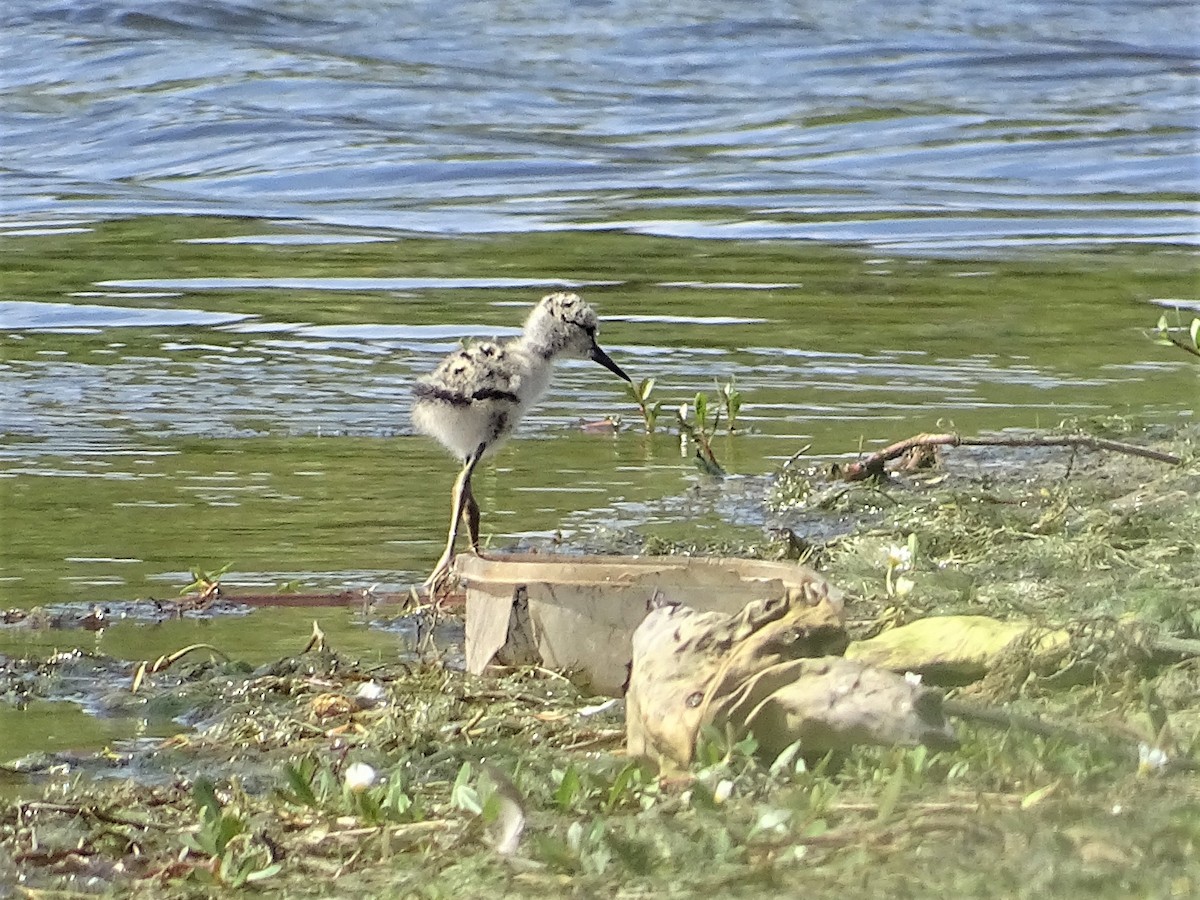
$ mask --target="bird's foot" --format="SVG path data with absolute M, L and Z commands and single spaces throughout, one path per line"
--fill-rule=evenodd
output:
M 453 569 L 453 556 L 445 553 L 438 562 L 431 573 L 425 580 L 422 586 L 428 594 L 429 601 L 435 606 L 440 608 L 442 603 L 452 592 L 457 583 L 457 576 Z
M 430 601 L 436 604 L 451 592 L 455 580 L 449 564 L 442 563 L 423 582 L 422 587 L 427 591 Z

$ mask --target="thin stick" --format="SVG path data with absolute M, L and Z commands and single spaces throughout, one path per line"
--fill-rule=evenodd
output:
M 1193 657 L 1200 657 L 1200 640 L 1178 638 L 1167 636 L 1154 637 L 1150 642 L 1151 649 L 1157 654 L 1170 657 L 1184 658 Z
M 943 702 L 943 709 L 946 714 L 967 720 L 1001 728 L 1013 728 L 1051 739 L 1062 739 L 1106 753 L 1115 758 L 1137 763 L 1139 756 L 1139 745 L 1134 740 L 1100 733 L 1085 732 L 1070 726 L 1046 720 L 1039 716 L 1022 714 L 998 707 L 984 706 L 958 700 L 950 699 Z M 1177 770 L 1197 771 L 1200 766 L 1194 759 L 1182 756 L 1172 756 L 1171 767 Z
M 26 813 L 43 812 L 50 812 L 73 816 L 90 817 L 106 823 L 139 828 L 144 830 L 149 829 L 161 830 L 166 826 L 148 821 L 139 821 L 108 812 L 92 805 L 64 804 L 40 801 L 32 801 L 17 804 L 18 817 Z
M 1166 334 L 1162 337 L 1168 343 L 1194 356 L 1200 357 L 1200 348 L 1191 345 L 1171 334 Z

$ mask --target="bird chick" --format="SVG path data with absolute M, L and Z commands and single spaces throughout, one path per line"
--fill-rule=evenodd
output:
M 471 489 L 471 475 L 480 460 L 495 451 L 512 432 L 523 416 L 542 397 L 550 385 L 555 363 L 561 359 L 592 359 L 626 381 L 632 381 L 596 342 L 598 318 L 591 306 L 575 293 L 557 292 L 544 296 L 529 314 L 520 337 L 506 342 L 483 342 L 451 353 L 429 374 L 419 379 L 414 387 L 413 423 L 417 430 L 432 437 L 464 463 L 454 486 L 451 521 L 446 548 L 425 585 L 435 596 L 447 583 L 460 520 L 465 518 L 472 551 L 478 552 L 480 511 Z

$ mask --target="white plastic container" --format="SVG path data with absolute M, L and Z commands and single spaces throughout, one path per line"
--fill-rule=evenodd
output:
M 752 599 L 781 597 L 789 588 L 824 584 L 831 602 L 841 608 L 841 594 L 810 568 L 793 563 L 731 558 L 689 557 L 572 556 L 547 554 L 481 555 L 461 554 L 454 565 L 466 588 L 466 654 L 468 671 L 479 674 L 489 665 L 540 665 L 569 674 L 584 690 L 620 697 L 631 655 L 631 637 L 653 602 L 682 603 L 700 611 L 737 613 Z

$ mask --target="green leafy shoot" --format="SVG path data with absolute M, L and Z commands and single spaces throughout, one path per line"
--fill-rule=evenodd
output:
M 635 385 L 631 383 L 626 385 L 626 389 L 640 410 L 643 418 L 646 434 L 653 434 L 656 424 L 661 408 L 661 401 L 650 401 L 656 382 L 654 378 L 648 378 Z
M 450 800 L 452 806 L 474 815 L 480 815 L 483 810 L 483 805 L 478 791 L 470 783 L 473 772 L 470 762 L 464 762 L 460 768 L 451 789 Z
M 726 472 L 717 459 L 712 447 L 711 442 L 720 421 L 720 409 L 716 410 L 710 422 L 709 417 L 708 396 L 702 393 L 697 393 L 691 406 L 686 403 L 681 404 L 677 412 L 677 419 L 680 430 L 681 444 L 685 452 L 689 440 L 695 447 L 695 464 L 702 473 L 717 478 L 725 477 Z
M 216 597 L 219 591 L 221 578 L 232 567 L 233 563 L 227 563 L 215 571 L 206 571 L 198 567 L 194 567 L 189 571 L 193 581 L 181 589 L 179 593 L 181 596 L 197 592 L 203 600 L 212 599 Z
M 282 864 L 273 860 L 273 854 L 269 845 L 254 839 L 247 818 L 236 809 L 226 809 L 217 796 L 214 784 L 209 779 L 199 778 L 193 786 L 193 798 L 200 810 L 200 823 L 195 832 L 185 837 L 184 842 L 188 851 L 211 858 L 215 864 L 211 867 L 193 869 L 191 874 L 204 881 L 215 882 L 233 888 L 240 888 L 272 877 L 282 870 Z
M 1180 337 L 1176 332 L 1185 330 L 1176 309 L 1176 325 L 1171 324 L 1166 313 L 1162 314 L 1157 323 L 1154 334 L 1156 344 L 1176 347 L 1196 357 L 1200 357 L 1200 317 L 1193 318 L 1189 327 L 1186 328 L 1187 337 Z
M 729 381 L 723 384 L 717 383 L 717 390 L 726 414 L 727 431 L 732 434 L 736 429 L 737 417 L 742 404 L 741 395 L 736 386 L 736 381 L 732 376 Z

